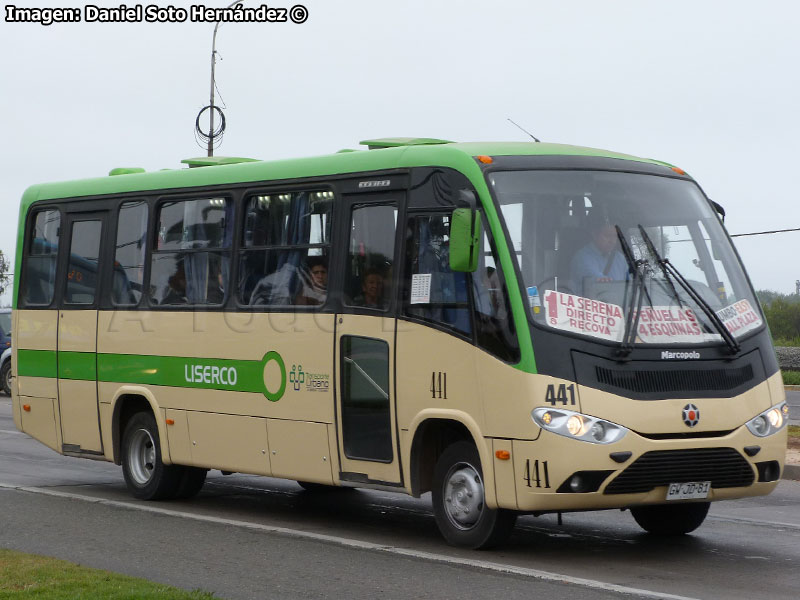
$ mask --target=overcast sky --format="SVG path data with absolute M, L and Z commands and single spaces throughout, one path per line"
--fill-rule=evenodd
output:
M 668 161 L 692 173 L 709 196 L 725 206 L 730 233 L 800 227 L 800 209 L 794 191 L 800 136 L 800 8 L 796 2 L 596 0 L 578 1 L 340 1 L 302 0 L 309 13 L 306 23 L 224 24 L 218 34 L 217 83 L 226 107 L 228 129 L 218 154 L 268 159 L 317 155 L 355 147 L 361 139 L 392 136 L 422 136 L 464 141 L 529 139 L 505 120 L 509 116 L 545 141 L 598 147 Z M 42 25 L 4 22 L 0 22 L 0 116 L 2 120 L 0 249 L 11 258 L 15 253 L 18 202 L 25 188 L 33 183 L 106 175 L 113 167 L 180 168 L 180 159 L 205 155 L 193 136 L 194 116 L 208 101 L 213 23 L 90 23 Z M 792 293 L 800 276 L 799 232 L 737 239 L 737 245 L 756 287 Z M 85 8 L 83 2 L 20 2 L 17 6 Z M 205 6 L 225 7 L 226 1 L 205 0 Z M 290 8 L 294 1 L 278 1 L 269 6 Z

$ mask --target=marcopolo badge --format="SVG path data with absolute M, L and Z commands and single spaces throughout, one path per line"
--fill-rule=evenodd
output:
M 683 421 L 685 425 L 691 428 L 697 425 L 699 421 L 700 417 L 700 412 L 698 408 L 693 404 L 687 404 L 683 409 L 682 413 Z

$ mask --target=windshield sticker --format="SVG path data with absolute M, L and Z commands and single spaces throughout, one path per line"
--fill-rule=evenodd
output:
M 701 328 L 696 315 L 692 309 L 672 306 L 656 306 L 648 308 L 643 308 L 639 316 L 639 321 L 637 332 L 640 341 L 646 343 L 696 343 L 704 341 L 704 334 Z
M 739 336 L 762 325 L 763 321 L 747 299 L 743 299 L 716 312 L 730 333 L 736 336 Z
M 529 307 L 535 315 L 541 313 L 541 303 L 539 294 L 537 286 L 531 286 L 527 288 L 528 299 L 529 301 Z
M 546 290 L 544 297 L 546 320 L 551 327 L 613 341 L 621 341 L 624 330 L 624 321 L 622 308 L 617 305 L 561 292 Z
M 410 304 L 425 304 L 430 303 L 430 295 L 432 274 L 428 273 L 426 274 L 413 274 L 412 277 L 411 293 Z

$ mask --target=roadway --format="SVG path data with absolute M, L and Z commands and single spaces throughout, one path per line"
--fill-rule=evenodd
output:
M 694 535 L 660 541 L 642 533 L 629 514 L 615 511 L 565 515 L 560 527 L 555 516 L 522 517 L 509 543 L 498 551 L 474 552 L 447 547 L 436 532 L 429 500 L 373 491 L 346 491 L 318 494 L 303 491 L 294 482 L 213 472 L 200 496 L 189 502 L 139 502 L 126 493 L 120 469 L 112 464 L 62 457 L 14 429 L 7 396 L 0 399 L 0 547 L 48 555 L 185 588 L 210 590 L 223 599 L 346 597 L 356 598 L 487 597 L 500 595 L 505 599 L 538 597 L 561 598 L 796 598 L 796 574 L 800 565 L 800 482 L 782 481 L 771 496 L 713 504 L 708 520 Z

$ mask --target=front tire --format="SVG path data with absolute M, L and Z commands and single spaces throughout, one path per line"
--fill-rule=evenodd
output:
M 451 545 L 476 549 L 488 549 L 505 541 L 512 531 L 516 520 L 517 512 L 501 509 L 490 510 L 485 504 L 485 490 L 480 459 L 477 449 L 472 443 L 462 441 L 453 444 L 446 449 L 438 460 L 434 472 L 434 482 L 432 491 L 434 512 L 437 525 L 446 541 Z
M 141 412 L 134 415 L 127 424 L 123 435 L 122 446 L 122 460 L 123 474 L 129 491 L 136 498 L 146 500 L 166 499 L 175 497 L 181 485 L 184 472 L 182 466 L 166 465 L 162 461 L 158 429 L 153 415 L 148 412 Z
M 635 507 L 631 509 L 631 513 L 638 524 L 647 532 L 655 535 L 668 536 L 684 535 L 695 530 L 704 522 L 711 503 L 703 502 L 701 503 L 669 504 Z
M 11 361 L 7 360 L 0 369 L 0 387 L 2 387 L 2 391 L 6 394 L 10 396 L 11 394 Z

